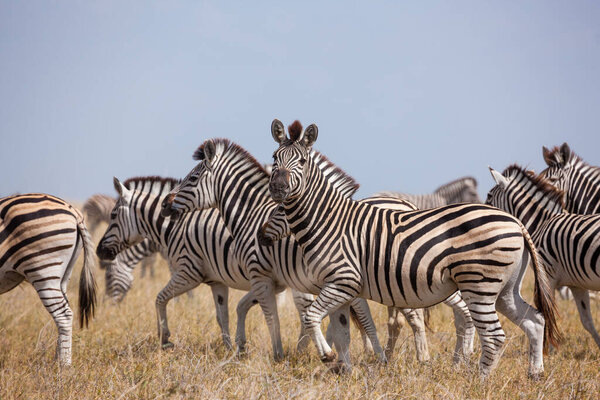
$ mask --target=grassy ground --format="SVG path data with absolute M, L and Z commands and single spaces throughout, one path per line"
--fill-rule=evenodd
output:
M 290 298 L 280 311 L 286 360 L 277 364 L 271 361 L 270 340 L 260 309 L 256 306 L 248 315 L 248 357 L 240 360 L 222 347 L 211 295 L 207 287 L 196 289 L 192 298 L 184 296 L 168 306 L 174 351 L 158 350 L 155 328 L 154 297 L 169 278 L 166 265 L 157 265 L 157 277 L 141 279 L 138 272 L 133 288 L 122 304 L 115 306 L 107 302 L 100 302 L 95 318 L 88 330 L 73 329 L 73 367 L 60 370 L 53 359 L 57 330 L 31 286 L 25 284 L 0 297 L 0 399 L 25 398 L 29 399 L 122 398 L 362 398 L 499 398 L 503 399 L 526 398 L 598 398 L 600 391 L 600 353 L 591 338 L 580 325 L 574 304 L 558 299 L 562 328 L 566 339 L 562 347 L 545 358 L 545 375 L 541 381 L 533 382 L 527 378 L 527 344 L 524 333 L 503 318 L 508 338 L 504 353 L 497 368 L 487 382 L 481 382 L 476 369 L 478 350 L 469 366 L 452 366 L 451 355 L 455 340 L 450 310 L 444 306 L 435 307 L 432 316 L 432 331 L 428 336 L 432 360 L 422 365 L 416 361 L 410 328 L 404 327 L 393 359 L 387 366 L 378 365 L 372 357 L 363 354 L 358 333 L 353 327 L 352 351 L 354 366 L 351 374 L 340 376 L 330 373 L 319 360 L 312 344 L 304 355 L 296 353 L 295 344 L 300 324 Z M 386 340 L 386 312 L 383 306 L 371 303 L 382 343 Z M 70 284 L 70 302 L 76 305 L 80 260 Z M 231 328 L 235 329 L 235 305 L 243 293 L 234 291 L 230 294 Z M 100 300 L 104 290 L 104 276 L 97 272 Z M 598 304 L 593 304 L 595 321 L 600 322 Z M 531 296 L 531 276 L 523 292 Z

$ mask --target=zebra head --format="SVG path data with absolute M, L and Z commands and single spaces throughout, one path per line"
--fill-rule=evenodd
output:
M 215 175 L 213 172 L 214 167 L 219 157 L 227 143 L 220 140 L 216 143 L 209 139 L 202 145 L 198 149 L 194 154 L 194 159 L 200 161 L 191 171 L 166 197 L 163 201 L 161 214 L 165 217 L 172 217 L 196 210 L 210 208 L 216 206 L 216 198 L 214 189 L 215 185 Z
M 544 220 L 549 216 L 561 213 L 564 207 L 564 193 L 552 185 L 541 176 L 537 176 L 532 171 L 528 171 L 516 165 L 511 165 L 502 174 L 490 167 L 490 172 L 496 184 L 488 194 L 486 203 L 508 212 L 519 219 L 531 232 L 535 231 L 540 220 Z
M 568 187 L 569 174 L 573 166 L 575 157 L 567 143 L 563 143 L 560 147 L 556 147 L 550 150 L 543 146 L 543 156 L 544 160 L 549 167 L 542 171 L 540 175 L 544 177 L 553 185 L 563 190 Z
M 143 240 L 143 238 L 138 231 L 136 222 L 132 216 L 130 208 L 132 203 L 133 191 L 129 189 L 124 185 L 115 177 L 113 181 L 115 189 L 118 193 L 119 197 L 114 207 L 111 211 L 109 225 L 97 248 L 97 254 L 100 259 L 109 260 L 114 260 L 117 255 L 123 250 Z
M 131 287 L 134 279 L 132 270 L 123 266 L 119 263 L 118 258 L 105 265 L 105 278 L 106 284 L 105 293 L 108 298 L 115 302 L 121 302 Z
M 302 195 L 306 187 L 306 176 L 312 163 L 310 155 L 311 148 L 318 136 L 318 129 L 315 124 L 311 124 L 303 131 L 300 122 L 296 121 L 288 127 L 289 139 L 286 137 L 283 124 L 277 118 L 272 122 L 271 131 L 274 140 L 279 144 L 279 148 L 274 152 L 272 172 L 270 179 L 269 188 L 272 197 L 275 202 L 281 203 L 295 199 Z

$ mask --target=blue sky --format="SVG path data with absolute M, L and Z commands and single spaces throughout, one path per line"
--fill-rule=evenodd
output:
M 80 201 L 97 192 L 113 193 L 112 176 L 158 175 L 183 177 L 195 164 L 190 155 L 208 137 L 230 137 L 265 163 L 276 148 L 270 134 L 270 122 L 277 117 L 287 125 L 295 119 L 319 125 L 319 138 L 315 146 L 361 183 L 360 197 L 383 189 L 417 193 L 428 192 L 456 177 L 473 174 L 479 181 L 482 197 L 493 184 L 486 165 L 501 169 L 515 162 L 540 170 L 543 166 L 540 147 L 567 143 L 589 163 L 600 166 L 600 2 L 584 1 L 332 2 L 136 2 L 0 1 L 0 162 L 4 172 L 0 184 L 0 196 L 18 192 L 45 192 Z

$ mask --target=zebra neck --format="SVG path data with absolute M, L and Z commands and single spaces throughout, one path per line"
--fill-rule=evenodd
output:
M 520 199 L 512 205 L 515 211 L 514 215 L 520 220 L 532 236 L 546 222 L 555 215 L 563 213 L 562 204 L 548 197 L 549 196 L 540 191 L 534 186 L 525 186 L 522 190 L 527 193 L 525 197 L 518 196 Z
M 167 245 L 166 229 L 163 229 L 168 225 L 173 223 L 160 215 L 161 205 L 164 196 L 159 196 L 142 192 L 136 200 L 134 211 L 134 221 L 140 234 L 152 242 L 163 246 Z
M 256 209 L 269 203 L 273 203 L 273 207 L 275 207 L 268 190 L 268 175 L 263 171 L 258 169 L 250 163 L 246 163 L 234 170 L 233 168 L 225 168 L 221 171 L 215 171 L 215 175 L 219 177 L 216 183 L 216 195 L 217 207 L 225 224 L 233 237 L 239 237 L 247 226 L 246 222 L 254 215 Z
M 287 220 L 291 231 L 302 245 L 312 241 L 318 241 L 321 236 L 317 233 L 325 231 L 323 228 L 328 226 L 335 220 L 339 220 L 342 215 L 354 202 L 337 191 L 317 166 L 309 160 L 308 174 L 304 177 L 306 185 L 302 195 L 295 199 L 284 203 L 284 208 Z

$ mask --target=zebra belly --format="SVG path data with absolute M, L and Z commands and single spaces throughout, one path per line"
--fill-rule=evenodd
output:
M 11 270 L 7 270 L 5 271 L 0 271 L 0 294 L 5 293 L 11 290 L 15 287 L 19 285 L 25 278 L 25 277 L 18 273 Z

